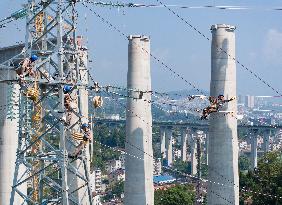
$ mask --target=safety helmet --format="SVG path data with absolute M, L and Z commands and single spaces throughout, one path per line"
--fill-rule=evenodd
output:
M 38 56 L 34 54 L 30 57 L 31 62 L 32 61 L 33 62 L 37 60 L 38 60 Z
M 63 91 L 65 95 L 66 94 L 70 92 L 72 88 L 72 86 L 66 85 L 63 87 Z
M 89 125 L 86 123 L 82 124 L 81 127 L 82 129 L 87 128 L 89 128 Z

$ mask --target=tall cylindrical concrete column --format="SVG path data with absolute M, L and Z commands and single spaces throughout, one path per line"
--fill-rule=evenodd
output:
M 166 137 L 165 127 L 161 126 L 160 129 L 160 148 L 162 159 L 165 158 L 166 145 L 165 144 L 165 135 Z
M 227 112 L 233 112 L 235 116 L 237 112 L 237 104 L 236 99 L 232 101 L 224 104 L 220 110 L 224 112 L 212 113 L 210 118 L 209 133 L 209 145 L 208 149 L 209 153 L 208 164 L 212 168 L 208 170 L 217 170 L 215 171 L 209 171 L 208 180 L 217 183 L 208 183 L 208 205 L 221 205 L 226 204 L 226 200 L 235 205 L 239 205 L 239 190 L 238 161 L 238 150 L 237 127 L 237 119 L 231 114 L 227 114 Z M 234 33 L 235 27 L 233 26 L 222 24 L 218 24 L 211 27 L 212 36 L 211 55 L 211 72 L 210 95 L 216 97 L 221 94 L 223 94 L 227 100 L 236 95 L 236 63 L 234 59 L 235 57 L 235 35 Z M 220 184 L 225 184 L 228 186 L 223 186 Z
M 153 165 L 152 134 L 152 123 L 151 104 L 147 102 L 152 99 L 150 93 L 143 93 L 142 99 L 139 99 L 139 93 L 134 91 L 130 91 L 129 95 L 137 99 L 128 98 L 127 101 L 126 124 L 126 142 L 125 151 L 131 155 L 126 155 L 125 162 L 125 194 L 124 205 L 152 205 L 154 202 L 153 175 Z M 133 90 L 147 91 L 151 91 L 150 60 L 150 41 L 148 37 L 135 35 L 133 36 L 129 36 L 128 55 L 128 62 L 127 85 L 128 90 L 135 89 Z M 137 158 L 131 156 L 135 156 L 144 160 L 137 159 Z
M 257 131 L 254 131 L 252 138 L 251 145 L 251 157 L 252 169 L 254 170 L 257 166 L 257 146 L 258 142 L 257 135 Z
M 86 86 L 89 84 L 89 75 L 88 73 L 89 69 L 87 63 L 88 65 L 88 51 L 86 47 L 80 46 L 79 51 L 80 62 L 79 71 L 79 78 L 81 83 Z M 81 117 L 81 122 L 82 124 L 86 123 L 87 124 L 89 123 L 88 114 L 88 91 L 86 87 L 82 87 L 78 90 L 79 93 L 79 97 L 80 105 L 79 109 L 82 116 Z M 89 179 L 90 175 L 90 147 L 89 142 L 85 147 L 85 154 L 87 158 L 87 160 L 85 166 L 80 166 L 80 167 L 79 171 L 85 175 L 83 176 Z M 79 193 L 79 199 L 81 203 L 86 205 L 90 204 L 89 201 L 89 197 L 88 186 L 84 186 L 83 188 L 80 188 Z M 78 181 L 79 187 L 83 186 L 85 183 L 85 181 L 77 177 Z M 93 150 L 93 145 L 92 148 Z M 83 162 L 78 162 L 81 163 Z
M 172 132 L 172 127 L 167 127 L 166 130 L 166 164 L 167 166 L 171 166 L 173 163 L 173 154 L 172 141 L 173 137 Z
M 181 160 L 185 162 L 186 160 L 187 162 L 187 144 L 188 132 L 187 128 L 181 128 Z
M 271 131 L 270 130 L 266 130 L 265 132 L 264 130 L 263 137 L 263 149 L 264 153 L 268 152 L 269 151 L 269 147 L 270 139 Z
M 0 86 L 0 149 L 0 204 L 9 204 L 13 184 L 13 180 L 15 169 L 16 155 L 18 146 L 19 122 L 19 112 L 20 90 L 20 86 L 17 84 L 9 84 L 1 81 Z M 15 79 L 15 72 L 8 70 L 0 70 L 0 75 L 3 79 L 7 80 L 11 80 Z M 22 204 L 24 200 L 16 193 L 14 200 L 14 204 Z M 27 190 L 27 184 L 23 183 L 21 186 L 17 187 L 20 192 L 26 194 Z M 23 167 L 20 166 L 18 169 L 18 175 L 21 176 L 24 172 Z M 28 176 L 23 176 L 23 179 L 27 177 Z
M 81 132 L 81 127 L 79 123 L 76 123 L 79 121 L 79 117 L 76 113 L 81 112 L 81 124 L 88 123 L 88 91 L 83 85 L 78 88 L 73 89 L 71 93 L 70 92 L 71 101 L 70 105 L 72 110 L 66 110 L 66 119 L 69 124 L 69 126 L 72 129 L 68 128 L 66 133 L 69 137 L 66 140 L 66 148 L 69 154 L 72 155 L 75 153 L 80 145 L 81 141 L 76 140 L 72 139 L 72 133 L 77 132 Z M 73 198 L 83 204 L 90 205 L 89 198 L 88 186 L 85 186 L 85 182 L 84 179 L 89 177 L 90 161 L 89 144 L 86 144 L 82 151 L 84 151 L 87 158 L 85 165 L 81 157 L 79 157 L 70 161 L 71 166 L 76 169 L 80 172 L 83 179 L 77 176 L 77 174 L 72 170 L 67 170 L 67 178 L 69 190 L 72 194 Z M 73 75 L 68 76 L 75 80 L 79 83 L 84 85 L 88 85 L 88 70 L 87 66 L 88 58 L 88 52 L 86 48 L 79 46 L 78 53 L 79 58 L 78 67 L 73 63 L 69 63 L 65 68 L 67 68 L 73 72 Z M 76 204 L 70 200 L 70 205 Z
M 191 145 L 191 175 L 196 175 L 197 173 L 197 136 L 193 134 L 192 136 Z
M 205 135 L 205 162 L 207 166 L 208 164 L 208 149 L 209 139 L 209 135 L 207 132 Z

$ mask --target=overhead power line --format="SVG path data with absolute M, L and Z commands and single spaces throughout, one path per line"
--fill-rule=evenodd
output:
M 141 49 L 162 65 L 162 67 L 168 70 L 183 81 L 190 86 L 191 86 L 199 92 L 204 95 L 203 91 L 201 91 L 198 87 L 187 80 L 181 75 L 173 69 L 158 58 L 142 47 L 139 48 Z M 84 3 L 83 5 L 91 11 L 97 17 L 110 28 L 115 30 L 117 32 L 123 37 L 127 40 L 128 39 L 127 35 L 114 25 L 99 14 L 95 11 L 89 7 Z M 204 37 L 209 40 L 211 40 L 210 39 L 198 30 L 197 29 L 197 28 L 190 24 L 188 24 Z M 235 115 L 237 114 L 232 112 L 226 112 L 228 113 L 223 113 L 223 117 L 224 116 L 228 114 L 231 114 L 231 116 L 238 120 L 238 119 Z M 227 54 L 228 53 L 221 48 L 221 50 Z M 187 20 L 186 22 L 188 23 Z M 234 56 L 233 58 L 235 59 Z M 278 94 L 280 95 L 279 92 Z M 244 124 L 246 124 L 245 122 Z M 275 127 L 274 125 L 273 127 Z M 282 97 L 282 94 L 281 95 Z M 199 113 L 199 110 L 198 111 Z
M 237 59 L 233 56 L 226 52 L 223 48 L 217 47 L 243 68 L 249 72 L 256 78 L 271 89 L 280 96 L 282 96 L 282 93 L 267 82 L 261 77 L 259 75 L 243 64 Z M 209 41 L 211 40 L 211 39 L 198 29 L 182 17 L 173 10 L 174 9 L 168 8 L 172 5 L 167 5 L 162 2 L 163 1 L 157 0 L 158 3 L 162 6 L 166 8 L 184 22 L 192 29 L 194 30 L 200 35 Z M 161 63 L 163 67 L 167 69 L 171 72 L 176 76 L 183 80 L 198 91 L 200 91 L 195 85 L 188 81 L 184 78 L 180 74 L 176 72 L 170 67 L 165 64 L 157 58 L 147 51 L 157 62 Z M 88 8 L 86 4 L 83 5 L 86 7 L 91 11 L 99 18 L 111 28 L 118 32 L 123 36 L 127 38 L 127 35 L 124 33 L 119 29 L 108 21 L 95 11 L 90 8 Z M 117 4 L 110 2 L 108 3 L 102 3 L 103 6 L 108 6 L 112 5 L 116 6 L 121 5 L 124 7 L 132 7 L 140 5 L 138 4 L 121 4 Z M 95 5 L 99 5 L 101 2 L 90 1 L 88 0 L 87 3 L 91 3 Z M 143 50 L 146 52 L 145 48 L 140 48 Z M 227 6 L 226 7 L 230 8 L 233 6 Z M 277 8 L 278 10 L 282 10 L 282 7 L 281 9 Z M 234 8 L 236 7 L 235 5 Z
M 282 10 L 282 6 L 280 7 L 266 7 L 250 6 L 230 5 L 194 5 L 192 6 L 180 4 L 166 4 L 167 7 L 170 7 L 182 9 L 206 9 L 225 10 L 257 10 L 274 11 L 278 11 Z M 87 0 L 87 2 L 91 2 L 97 6 L 103 7 L 122 8 L 164 8 L 164 5 L 160 4 L 156 4 L 136 3 L 130 3 L 116 2 L 108 1 L 110 2 L 97 1 L 93 1 Z
M 187 80 L 181 75 L 163 62 L 158 58 L 142 47 L 139 48 L 141 49 L 156 60 L 159 63 L 167 70 L 168 70 L 176 76 L 182 80 L 190 86 L 191 86 L 199 92 L 204 95 L 203 91 L 202 91 L 193 84 Z M 90 8 L 84 3 L 83 5 L 87 8 L 104 23 L 110 28 L 114 29 L 117 32 L 123 37 L 127 40 L 128 38 L 128 36 L 118 28 L 95 11 L 94 10 Z M 204 37 L 209 40 L 211 40 L 207 37 L 202 33 L 195 27 L 193 25 L 189 24 L 190 26 Z M 226 112 L 228 113 L 223 113 L 223 116 L 229 114 L 237 120 L 239 119 L 233 114 L 235 113 L 231 112 Z M 226 50 L 225 53 L 227 54 Z M 222 47 L 221 50 L 223 50 Z M 196 111 L 199 112 L 199 111 L 200 110 Z M 274 125 L 273 127 L 275 127 Z
M 110 85 L 108 85 L 109 87 L 121 90 L 128 91 L 139 92 L 148 93 L 152 93 L 152 94 L 154 93 L 158 95 L 165 96 L 175 95 L 175 96 L 187 98 L 191 98 L 195 96 L 198 97 L 205 98 L 209 96 L 201 95 L 184 95 L 176 93 L 171 94 L 167 92 L 162 92 L 153 90 L 147 91 L 147 90 L 131 89 L 126 88 L 122 86 Z M 107 87 L 106 85 L 105 87 Z
M 170 66 L 169 66 L 157 57 L 150 52 L 145 49 L 142 47 L 139 48 L 143 50 L 143 51 L 149 55 L 156 61 L 160 64 L 161 64 L 164 69 L 169 71 L 175 76 L 179 78 L 187 84 L 192 87 L 199 92 L 199 93 L 204 95 L 203 91 L 194 84 L 186 79 L 179 73 L 176 71 Z M 111 28 L 112 28 L 117 32 L 123 37 L 126 39 L 124 40 L 128 40 L 128 35 L 127 35 L 118 28 L 111 23 L 95 11 L 89 7 L 84 3 L 83 5 L 87 8 L 104 23 L 106 23 L 110 29 Z
M 235 56 L 231 56 L 227 51 L 220 47 L 216 47 L 219 49 L 231 58 L 238 64 L 243 68 L 253 75 L 256 78 L 264 84 L 271 89 L 280 96 L 282 96 L 282 93 L 277 89 L 276 89 L 256 73 L 248 67 L 246 66 L 238 60 Z M 189 21 L 185 19 L 173 9 L 169 7 L 161 1 L 159 0 L 155 0 L 162 5 L 174 15 L 188 26 L 190 30 L 191 29 L 194 30 L 194 31 L 207 40 L 209 41 L 212 40 L 208 37 L 196 27 L 189 22 Z

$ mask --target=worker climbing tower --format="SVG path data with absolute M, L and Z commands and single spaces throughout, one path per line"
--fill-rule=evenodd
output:
M 236 116 L 237 112 L 237 104 L 235 99 L 223 105 L 218 112 L 212 113 L 210 117 L 209 134 L 209 143 L 208 151 L 209 156 L 208 160 L 209 168 L 208 178 L 211 183 L 208 183 L 208 204 L 210 205 L 239 204 L 239 188 L 238 165 L 238 151 L 237 128 L 237 120 Z M 222 24 L 218 24 L 211 27 L 212 34 L 211 57 L 211 72 L 210 95 L 216 97 L 223 94 L 227 100 L 235 96 L 236 96 L 236 73 L 235 50 L 235 35 L 234 33 L 235 27 L 233 26 Z
M 88 93 L 86 89 L 88 85 L 87 50 L 81 43 L 81 38 L 77 36 L 76 31 L 77 22 L 76 1 L 70 0 L 29 0 L 24 9 L 26 14 L 26 40 L 24 50 L 14 57 L 0 64 L 0 69 L 9 72 L 5 82 L 13 89 L 15 94 L 13 102 L 19 106 L 19 110 L 14 110 L 14 121 L 5 120 L 0 124 L 12 128 L 13 136 L 7 129 L 2 129 L 1 136 L 5 143 L 4 153 L 10 148 L 10 155 L 6 154 L 0 157 L 7 157 L 3 160 L 17 164 L 7 170 L 14 172 L 13 180 L 7 179 L 4 184 L 1 177 L 0 185 L 1 197 L 3 193 L 3 186 L 11 187 L 8 199 L 5 192 L 5 201 L 0 204 L 7 204 L 10 200 L 10 205 L 27 204 L 44 204 L 87 205 L 92 204 L 89 180 L 89 153 L 88 144 L 90 136 L 88 126 L 88 102 Z M 8 158 L 16 154 L 16 159 Z

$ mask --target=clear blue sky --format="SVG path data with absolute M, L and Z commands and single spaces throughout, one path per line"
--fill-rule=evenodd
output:
M 182 16 L 204 33 L 209 36 L 211 35 L 209 29 L 211 24 L 222 23 L 236 25 L 236 53 L 238 59 L 245 65 L 256 72 L 277 89 L 282 92 L 281 78 L 282 74 L 282 11 L 267 10 L 273 7 L 282 7 L 282 0 L 274 0 L 270 1 L 262 0 L 238 0 L 234 1 L 226 0 L 184 0 L 162 1 L 167 4 L 178 4 L 192 6 L 215 5 L 233 5 L 250 6 L 254 10 L 230 10 L 208 9 L 181 9 L 173 8 Z M 127 34 L 143 34 L 151 36 L 151 50 L 153 54 L 160 58 L 187 79 L 203 89 L 209 90 L 210 72 L 210 43 L 188 27 L 164 8 L 131 8 L 119 9 L 97 8 L 95 10 Z M 127 41 L 116 32 L 100 21 L 86 8 L 79 6 L 79 33 L 84 35 L 88 39 L 87 44 L 90 50 L 92 72 L 101 84 L 109 84 L 126 85 L 127 59 Z M 152 73 L 153 89 L 163 91 L 186 89 L 191 89 L 188 85 L 175 77 L 152 59 L 151 67 Z M 238 94 L 270 95 L 276 94 L 237 64 Z M 7 46 L 24 39 L 24 19 L 19 22 L 13 23 L 7 28 L 0 30 L 0 46 Z M 1 19 L 21 7 L 25 0 L 0 0 Z M 148 3 L 156 4 L 156 0 L 138 0 L 126 1 L 121 2 Z

